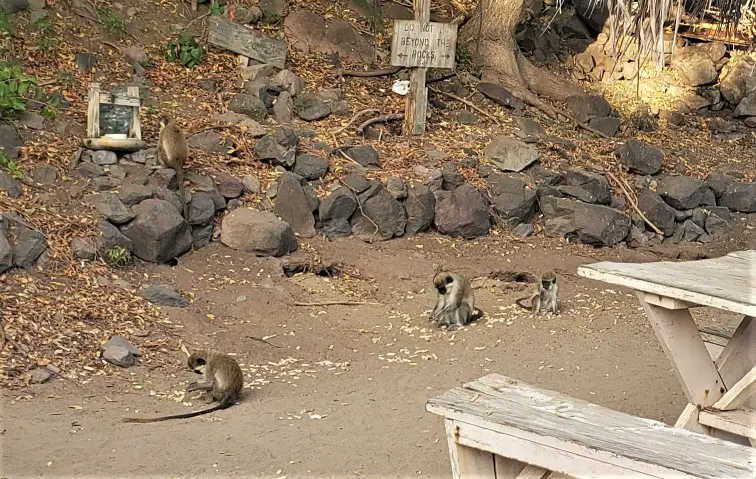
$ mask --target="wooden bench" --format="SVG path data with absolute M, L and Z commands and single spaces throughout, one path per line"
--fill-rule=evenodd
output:
M 634 289 L 658 340 L 674 369 L 689 403 L 676 422 L 675 426 L 745 444 L 756 444 L 756 334 L 756 250 L 735 251 L 721 257 L 695 261 L 636 263 L 599 262 L 578 267 L 580 276 Z M 702 305 L 745 315 L 729 338 L 699 332 L 691 312 Z
M 523 383 L 498 374 L 491 374 L 430 399 L 426 405 L 426 410 L 444 417 L 454 479 L 471 478 L 577 478 L 726 478 L 731 479 L 756 477 L 756 455 L 752 448 L 612 410 L 558 393 Z

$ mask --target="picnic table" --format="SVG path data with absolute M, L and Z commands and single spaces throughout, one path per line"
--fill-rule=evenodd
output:
M 671 362 L 689 403 L 674 426 L 746 444 L 756 445 L 756 325 L 756 249 L 729 253 L 723 257 L 683 262 L 621 263 L 604 261 L 578 267 L 579 276 L 630 288 L 634 290 L 666 355 Z M 691 308 L 706 306 L 744 315 L 732 336 L 715 359 L 707 348 L 691 313 Z

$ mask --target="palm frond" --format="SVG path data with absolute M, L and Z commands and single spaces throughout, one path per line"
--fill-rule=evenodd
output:
M 589 12 L 595 9 L 605 9 L 609 15 L 608 21 L 610 41 L 615 54 L 625 55 L 632 43 L 635 47 L 632 51 L 637 60 L 649 58 L 662 68 L 666 54 L 673 54 L 678 32 L 685 18 L 686 24 L 693 24 L 703 22 L 713 26 L 714 33 L 717 37 L 732 38 L 744 21 L 748 23 L 751 31 L 746 35 L 753 45 L 753 34 L 756 27 L 756 0 L 590 0 Z M 672 41 L 665 40 L 665 30 L 673 33 Z

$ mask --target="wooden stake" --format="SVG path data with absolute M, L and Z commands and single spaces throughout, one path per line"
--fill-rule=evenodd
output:
M 426 80 L 427 68 L 412 68 L 410 72 L 410 86 L 406 105 L 403 131 L 405 135 L 423 135 L 425 131 L 427 107 L 427 93 Z M 431 4 L 430 0 L 413 0 L 414 17 L 415 21 L 430 22 L 430 8 Z

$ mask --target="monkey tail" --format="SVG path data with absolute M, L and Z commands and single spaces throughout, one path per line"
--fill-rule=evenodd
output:
M 186 199 L 184 185 L 184 176 L 183 167 L 180 166 L 176 169 L 179 193 L 182 205 L 184 218 L 187 222 L 189 221 L 188 210 L 188 206 L 186 202 Z
M 230 407 L 233 403 L 233 401 L 229 399 L 225 399 L 216 405 L 207 409 L 180 414 L 175 415 L 163 416 L 152 418 L 123 418 L 121 422 L 128 423 L 149 423 L 162 421 L 172 419 L 179 419 L 190 418 L 205 414 Z
M 522 304 L 522 301 L 527 300 L 530 298 L 528 297 L 524 297 L 522 298 L 516 299 L 515 302 L 517 305 L 529 311 L 531 310 L 531 307 L 526 305 Z

